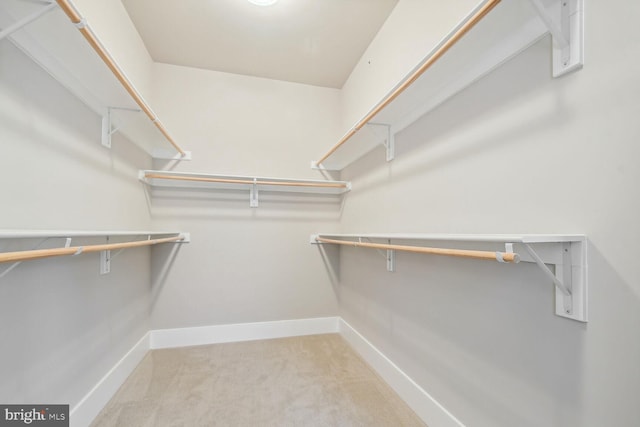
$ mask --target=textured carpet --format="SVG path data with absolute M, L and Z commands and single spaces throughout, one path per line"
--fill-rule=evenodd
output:
M 337 334 L 311 336 L 150 351 L 114 397 L 94 421 L 92 427 L 122 426 L 131 427 L 186 426 L 425 426 L 415 414 Z

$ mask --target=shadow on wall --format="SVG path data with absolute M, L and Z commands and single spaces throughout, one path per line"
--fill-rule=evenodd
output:
M 340 301 L 340 246 L 336 245 L 330 245 L 316 244 L 319 253 L 322 258 L 323 262 L 333 289 L 339 303 Z
M 0 401 L 8 403 L 33 402 L 50 402 L 69 403 L 74 407 L 86 394 L 148 330 L 148 295 L 146 289 L 149 262 L 148 251 L 142 248 L 128 250 L 112 261 L 111 274 L 99 275 L 99 253 L 92 253 L 71 257 L 60 257 L 24 262 L 0 280 L 0 340 L 3 344 L 0 368 Z
M 638 294 L 638 283 L 634 283 L 632 277 L 623 277 L 598 246 L 592 241 L 589 247 L 589 321 L 588 325 L 589 339 L 586 340 L 584 373 L 586 377 L 584 390 L 585 400 L 582 406 L 584 418 L 576 425 L 593 426 L 612 425 L 612 414 L 616 414 L 616 425 L 635 426 L 640 418 L 640 406 L 637 399 L 640 394 L 640 340 L 640 294 Z M 609 257 L 617 255 L 609 251 Z
M 506 265 L 473 260 L 463 260 L 414 254 L 398 254 L 395 274 L 386 272 L 384 262 L 374 254 L 351 248 L 343 248 L 341 299 L 343 317 L 366 336 L 413 379 L 464 423 L 481 426 L 512 426 L 563 425 L 578 425 L 574 421 L 581 408 L 584 393 L 583 374 L 585 335 L 588 325 L 554 316 L 553 290 L 535 264 Z
M 520 100 L 532 98 L 540 88 L 549 85 L 551 81 L 551 60 L 549 50 L 550 39 L 546 37 L 527 50 L 527 54 L 518 56 L 514 58 L 421 118 L 396 135 L 395 158 L 403 161 L 403 170 L 394 170 L 394 160 L 387 164 L 387 174 L 378 176 L 364 184 L 359 182 L 355 189 L 365 191 L 378 187 L 392 177 L 396 180 L 410 179 L 418 173 L 444 167 L 464 159 L 503 149 L 510 144 L 517 144 L 522 134 L 530 135 L 552 123 L 570 120 L 569 112 L 564 108 L 560 91 L 556 98 L 542 100 L 544 106 L 527 115 L 526 123 L 517 117 L 509 121 L 509 108 L 516 108 Z M 362 176 L 384 163 L 384 149 L 379 147 L 346 169 L 343 180 Z M 496 111 L 501 111 L 499 125 L 488 126 L 485 120 L 497 116 Z M 487 129 L 493 129 L 489 134 Z
M 156 305 L 157 301 L 160 296 L 173 266 L 183 245 L 181 244 L 171 244 L 167 245 L 156 245 L 151 248 L 151 269 L 150 292 L 151 296 L 150 307 L 151 312 Z

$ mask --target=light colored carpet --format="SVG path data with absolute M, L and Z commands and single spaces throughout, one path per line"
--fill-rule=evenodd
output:
M 114 397 L 93 422 L 92 427 L 123 426 L 129 427 L 202 426 L 424 426 L 421 420 L 372 370 L 349 346 L 339 334 L 310 336 L 150 351 Z

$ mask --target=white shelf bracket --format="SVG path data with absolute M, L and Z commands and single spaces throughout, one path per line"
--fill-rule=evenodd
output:
M 587 291 L 586 268 L 586 242 L 558 243 L 560 252 L 556 257 L 555 266 L 555 273 L 547 266 L 553 262 L 546 262 L 530 244 L 524 244 L 525 249 L 547 277 L 554 283 L 556 291 L 556 315 L 587 323 Z
M 109 273 L 110 273 L 111 259 L 112 261 L 111 251 L 109 250 L 105 250 L 100 252 L 100 275 L 105 275 Z
M 383 143 L 386 151 L 386 161 L 388 162 L 392 161 L 395 157 L 395 135 L 392 131 L 391 125 L 380 123 L 367 123 L 366 126 L 375 134 L 379 136 L 379 133 L 375 131 L 376 127 L 380 127 L 384 128 L 385 132 Z
M 142 110 L 129 108 L 119 107 L 107 107 L 107 113 L 103 116 L 102 121 L 102 125 L 101 144 L 107 148 L 111 148 L 111 138 L 113 134 L 123 127 L 123 125 L 115 128 L 113 127 L 112 118 L 112 110 L 120 110 L 138 112 Z
M 584 61 L 584 33 L 583 0 L 555 0 L 550 10 L 548 9 L 541 0 L 529 0 L 553 37 L 553 76 L 558 77 L 582 68 Z
M 23 18 L 11 25 L 0 31 L 0 40 L 1 40 L 9 36 L 14 32 L 19 30 L 28 24 L 36 20 L 48 12 L 56 8 L 58 4 L 54 1 L 50 1 L 41 9 Z
M 257 178 L 253 178 L 253 183 L 250 190 L 250 207 L 255 208 L 259 207 L 258 190 L 257 182 Z
M 387 271 L 391 272 L 395 272 L 396 260 L 396 251 L 394 250 L 388 249 L 386 252 L 387 267 Z

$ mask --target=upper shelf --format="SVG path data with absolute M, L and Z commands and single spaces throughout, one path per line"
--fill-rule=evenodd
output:
M 152 170 L 140 170 L 139 179 L 148 185 L 153 186 L 179 188 L 195 188 L 241 190 L 250 190 L 250 207 L 258 207 L 258 191 L 310 193 L 333 195 L 340 195 L 351 190 L 351 182 L 342 181 L 297 179 L 265 177 L 228 175 Z
M 83 19 L 68 0 L 57 0 L 58 6 L 55 1 L 45 1 L 3 0 L 0 5 L 0 39 L 9 36 L 14 44 L 28 55 L 58 81 L 103 118 L 102 143 L 109 148 L 111 141 L 111 134 L 118 131 L 154 158 L 189 160 L 191 154 L 180 147 L 169 134 L 157 116 L 135 88 Z
M 312 163 L 312 167 L 330 170 L 341 170 L 381 144 L 386 145 L 388 162 L 394 158 L 394 135 L 409 126 L 418 119 L 528 47 L 548 33 L 553 34 L 553 75 L 557 76 L 579 69 L 583 61 L 582 32 L 582 0 L 484 0 L 429 52 L 425 58 L 389 92 L 333 146 L 321 157 Z

